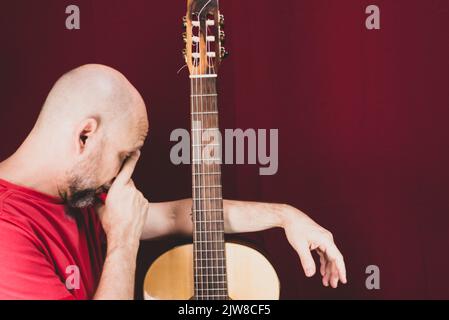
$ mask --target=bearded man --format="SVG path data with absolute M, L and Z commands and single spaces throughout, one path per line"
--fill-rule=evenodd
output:
M 140 94 L 122 74 L 115 70 L 101 65 L 86 65 L 71 71 L 60 78 L 51 90 L 34 127 L 28 137 L 12 156 L 0 163 L 0 299 L 133 299 L 137 251 L 140 241 L 169 235 L 192 234 L 191 199 L 161 203 L 150 203 L 135 186 L 131 178 L 149 129 L 146 106 Z M 288 240 L 298 254 L 307 277 L 315 275 L 316 267 L 311 252 L 316 250 L 320 257 L 320 271 L 324 285 L 336 288 L 339 281 L 346 284 L 346 274 L 344 260 L 330 233 L 300 211 L 288 205 L 232 201 L 224 201 L 225 231 L 229 233 L 254 232 L 277 227 L 284 228 Z M 66 285 L 67 271 L 74 266 L 79 269 L 80 287 L 72 288 Z M 104 203 L 97 200 L 107 192 Z

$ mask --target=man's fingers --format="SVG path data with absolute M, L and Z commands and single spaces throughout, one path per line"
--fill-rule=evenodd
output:
M 315 274 L 316 270 L 316 266 L 308 245 L 306 241 L 301 241 L 297 248 L 298 252 L 301 262 L 302 266 L 307 277 L 311 277 Z
M 327 287 L 329 286 L 329 281 L 331 273 L 331 262 L 327 260 L 325 270 L 325 274 L 322 280 L 324 286 Z
M 344 260 L 342 255 L 336 246 L 332 241 L 327 241 L 323 243 L 319 246 L 320 250 L 325 253 L 329 261 L 335 263 L 338 272 L 339 278 L 340 278 L 342 283 L 347 283 L 346 274 L 346 270 Z
M 339 277 L 339 273 L 337 269 L 337 267 L 335 263 L 332 263 L 331 270 L 330 283 L 333 288 L 337 288 L 338 287 Z
M 131 178 L 137 163 L 140 156 L 140 151 L 136 151 L 128 158 L 124 164 L 122 169 L 119 173 L 114 182 L 116 184 L 127 185 Z
M 336 271 L 341 282 L 343 283 L 347 283 L 348 281 L 346 278 L 346 268 L 343 256 L 334 244 L 335 256 L 335 266 L 337 270 Z
M 324 276 L 326 271 L 326 260 L 324 256 L 321 252 L 322 251 L 317 250 L 317 252 L 320 258 L 320 272 L 321 276 Z

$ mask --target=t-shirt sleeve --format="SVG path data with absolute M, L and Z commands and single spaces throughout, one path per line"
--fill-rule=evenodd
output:
M 10 221 L 7 221 L 0 218 L 0 300 L 73 300 L 74 298 L 56 273 L 52 264 L 41 250 L 32 235 L 21 226 Z

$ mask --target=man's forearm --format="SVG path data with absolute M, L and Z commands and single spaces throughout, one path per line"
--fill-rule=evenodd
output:
M 249 202 L 229 200 L 224 200 L 225 226 L 225 231 L 228 233 L 256 232 L 278 227 L 283 227 L 287 213 L 290 209 L 290 206 L 286 205 L 267 203 Z
M 255 232 L 277 227 L 282 227 L 285 221 L 286 215 L 290 210 L 291 206 L 276 204 L 236 201 L 230 200 L 224 200 L 224 209 L 225 233 L 232 233 Z M 193 231 L 191 214 L 192 206 L 192 199 L 185 199 L 178 201 L 150 204 L 148 216 L 148 221 L 142 238 L 147 239 L 176 234 L 191 236 Z
M 95 294 L 94 300 L 130 300 L 134 299 L 134 294 L 135 274 L 137 253 L 139 244 L 137 243 L 133 244 L 128 244 L 125 246 L 119 246 L 109 249 L 106 257 L 99 285 Z

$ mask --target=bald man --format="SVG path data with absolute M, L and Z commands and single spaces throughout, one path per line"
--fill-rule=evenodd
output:
M 149 125 L 144 101 L 138 92 L 121 73 L 108 67 L 99 65 L 86 65 L 71 71 L 60 78 L 50 92 L 33 130 L 15 153 L 0 164 L 0 299 L 132 299 L 134 295 L 134 278 L 139 241 L 170 235 L 192 235 L 191 199 L 162 203 L 149 203 L 134 184 L 131 178 L 147 134 Z M 336 288 L 339 282 L 346 283 L 345 265 L 341 254 L 335 245 L 331 233 L 321 227 L 302 212 L 288 205 L 229 201 L 224 201 L 225 229 L 226 233 L 253 232 L 278 227 L 284 228 L 288 240 L 298 254 L 306 276 L 311 277 L 317 272 L 311 252 L 315 250 L 320 257 L 322 284 Z

